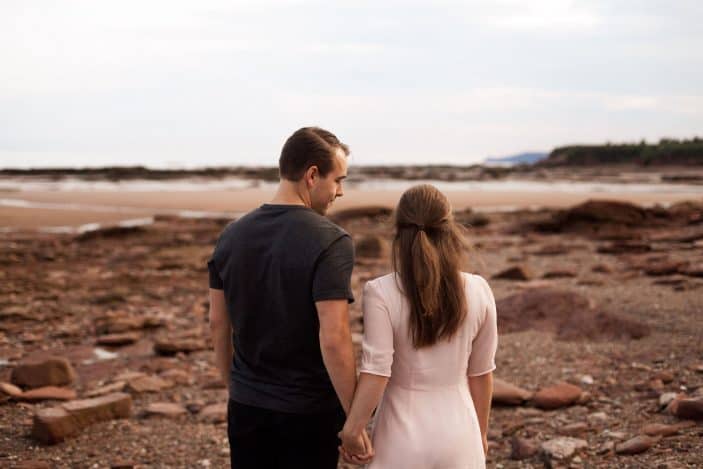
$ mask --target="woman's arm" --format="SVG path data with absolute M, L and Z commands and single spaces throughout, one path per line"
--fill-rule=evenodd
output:
M 468 382 L 471 395 L 477 415 L 481 433 L 484 450 L 484 453 L 487 457 L 487 434 L 490 412 L 493 389 L 493 373 L 490 372 L 479 376 L 468 377 Z
M 363 441 L 363 434 L 374 410 L 378 405 L 384 393 L 389 377 L 382 376 L 361 372 L 351 408 L 340 436 L 344 450 L 351 455 L 363 455 L 368 452 Z

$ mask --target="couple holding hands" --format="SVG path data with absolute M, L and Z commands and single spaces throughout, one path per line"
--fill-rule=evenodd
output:
M 354 261 L 353 243 L 350 235 L 324 216 L 336 198 L 342 196 L 349 149 L 331 133 L 313 126 L 297 130 L 285 143 L 279 160 L 280 182 L 273 200 L 225 227 L 208 264 L 210 280 L 210 320 L 217 367 L 229 386 L 228 433 L 232 468 L 337 468 L 339 453 L 348 462 L 375 468 L 484 468 L 497 336 L 495 300 L 485 279 L 461 270 L 467 247 L 462 227 L 454 222 L 448 199 L 431 184 L 412 187 L 402 195 L 394 213 L 393 272 L 365 283 L 362 302 L 364 331 L 360 372 L 358 379 L 349 323 L 348 304 L 352 302 L 351 277 Z

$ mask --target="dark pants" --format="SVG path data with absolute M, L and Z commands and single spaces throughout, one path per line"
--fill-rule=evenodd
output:
M 228 431 L 231 465 L 232 469 L 275 469 L 279 468 L 336 469 L 338 461 L 338 449 L 339 441 L 336 434 L 341 430 L 346 418 L 341 407 L 332 411 L 310 414 L 291 414 L 240 404 L 230 399 L 228 403 Z

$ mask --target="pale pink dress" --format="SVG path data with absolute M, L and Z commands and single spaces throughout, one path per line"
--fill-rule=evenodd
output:
M 487 283 L 481 276 L 463 273 L 468 312 L 466 319 L 455 336 L 448 341 L 442 341 L 430 347 L 414 349 L 408 333 L 409 305 L 399 289 L 394 273 L 370 281 L 365 285 L 363 299 L 364 331 L 361 372 L 390 377 L 386 390 L 376 413 L 372 437 L 376 455 L 368 467 L 374 469 L 485 468 L 485 460 L 477 417 L 468 386 L 467 376 L 478 376 L 494 370 L 497 335 L 495 300 Z

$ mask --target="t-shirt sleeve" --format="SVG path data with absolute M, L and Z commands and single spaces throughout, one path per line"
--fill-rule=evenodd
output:
M 348 235 L 344 235 L 333 242 L 320 256 L 316 265 L 313 278 L 312 291 L 313 300 L 316 301 L 347 299 L 350 304 L 355 300 L 351 288 L 351 278 L 354 262 L 354 249 L 352 240 Z
M 364 334 L 362 344 L 362 355 L 360 372 L 383 376 L 390 378 L 394 352 L 393 333 L 389 310 L 381 294 L 372 282 L 368 282 L 364 288 L 362 303 L 364 322 Z
M 498 342 L 496 305 L 494 296 L 487 282 L 482 277 L 476 276 L 479 280 L 482 288 L 479 289 L 483 298 L 483 305 L 485 309 L 485 317 L 477 333 L 472 342 L 471 354 L 469 358 L 468 373 L 469 376 L 479 376 L 491 372 L 496 368 L 495 361 L 495 356 Z

